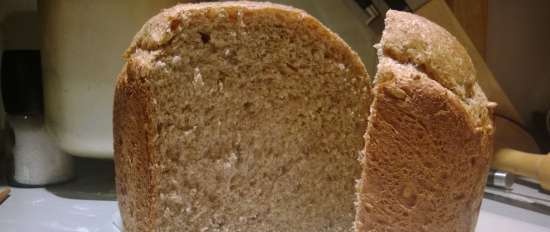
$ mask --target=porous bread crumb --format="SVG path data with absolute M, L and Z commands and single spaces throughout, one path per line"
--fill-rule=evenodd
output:
M 355 181 L 361 174 L 356 152 L 362 148 L 369 102 L 369 82 L 367 73 L 358 56 L 339 38 L 303 11 L 270 3 L 226 2 L 179 5 L 156 16 L 143 27 L 126 53 L 127 65 L 118 82 L 115 104 L 115 147 L 120 208 L 126 231 L 322 231 L 350 231 L 356 210 L 353 203 Z M 138 159 L 144 170 L 128 164 Z M 166 66 L 149 65 L 162 61 Z M 143 194 L 135 194 L 145 189 L 149 192 Z M 139 115 L 134 120 L 128 115 Z

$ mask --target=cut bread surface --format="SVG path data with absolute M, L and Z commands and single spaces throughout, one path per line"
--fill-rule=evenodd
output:
M 115 157 L 117 168 L 117 186 L 124 225 L 127 231 L 350 231 L 355 217 L 355 181 L 360 175 L 360 165 L 356 159 L 364 144 L 362 137 L 367 124 L 369 101 L 368 75 L 358 56 L 339 38 L 313 18 L 302 11 L 270 3 L 228 2 L 178 5 L 152 18 L 136 36 L 126 55 L 127 63 L 117 82 L 114 117 Z

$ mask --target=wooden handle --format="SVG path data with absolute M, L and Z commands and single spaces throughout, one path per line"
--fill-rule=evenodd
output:
M 550 155 L 543 155 L 530 153 L 504 148 L 497 151 L 493 160 L 492 167 L 499 170 L 510 172 L 514 174 L 529 177 L 537 180 L 543 189 L 550 191 Z
M 4 201 L 9 195 L 10 191 L 10 188 L 8 187 L 0 187 L 0 203 Z

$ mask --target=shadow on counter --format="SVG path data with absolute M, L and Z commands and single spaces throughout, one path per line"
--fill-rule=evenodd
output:
M 74 163 L 75 173 L 75 178 L 67 182 L 46 187 L 46 190 L 58 196 L 63 198 L 87 200 L 95 200 L 116 201 L 116 194 L 114 176 L 114 164 L 113 160 L 107 159 L 94 159 L 75 157 Z

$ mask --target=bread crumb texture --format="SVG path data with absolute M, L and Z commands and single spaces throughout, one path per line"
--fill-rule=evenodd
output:
M 210 231 L 214 232 L 235 231 L 350 231 L 355 217 L 355 181 L 360 175 L 361 167 L 356 159 L 364 144 L 362 136 L 367 125 L 369 101 L 369 82 L 367 73 L 358 56 L 341 39 L 303 11 L 271 3 L 223 2 L 178 5 L 164 11 L 147 22 L 136 36 L 125 54 L 126 65 L 119 77 L 116 90 L 114 120 L 115 154 L 119 203 L 126 231 Z
M 394 231 L 459 232 L 474 231 L 481 202 L 485 180 L 491 159 L 493 131 L 491 105 L 477 84 L 472 63 L 465 50 L 453 36 L 437 25 L 421 17 L 408 13 L 389 10 L 386 16 L 386 26 L 380 43 L 377 47 L 380 61 L 373 91 L 374 98 L 370 111 L 364 156 L 362 160 L 363 171 L 358 186 L 356 232 L 376 231 Z

